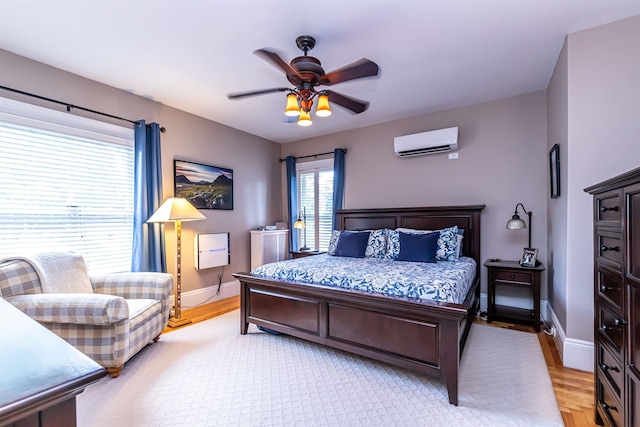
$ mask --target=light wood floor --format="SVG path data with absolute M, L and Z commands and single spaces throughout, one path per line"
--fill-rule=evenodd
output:
M 596 426 L 594 419 L 594 382 L 592 373 L 577 370 L 563 367 L 552 337 L 541 332 L 537 334 L 541 345 L 564 422 L 566 427 Z M 182 311 L 182 317 L 191 319 L 194 324 L 239 308 L 240 301 L 239 296 Z M 515 324 L 500 322 L 492 322 L 490 326 L 499 327 L 534 333 L 534 328 Z M 476 319 L 476 323 L 488 324 L 483 320 Z M 164 332 L 170 332 L 177 329 L 166 328 Z

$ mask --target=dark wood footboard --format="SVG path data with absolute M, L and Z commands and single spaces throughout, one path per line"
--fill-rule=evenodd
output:
M 273 280 L 246 273 L 233 274 L 241 282 L 241 333 L 246 334 L 251 323 L 293 336 L 443 379 L 446 385 L 450 404 L 458 405 L 458 378 L 460 357 L 480 302 L 480 213 L 484 205 L 472 206 L 381 209 L 346 210 L 337 211 L 337 228 L 343 230 L 358 230 L 401 227 L 428 230 L 436 230 L 455 225 L 464 230 L 463 254 L 477 260 L 476 278 L 464 302 L 457 304 L 385 296 L 369 293 L 316 285 Z
M 241 282 L 241 333 L 246 334 L 250 323 L 300 338 L 443 379 L 446 383 L 450 403 L 458 405 L 458 372 L 460 356 L 479 303 L 477 279 L 465 304 L 457 304 L 426 302 L 420 303 L 402 298 L 392 298 L 319 286 L 273 281 L 243 273 L 234 275 Z

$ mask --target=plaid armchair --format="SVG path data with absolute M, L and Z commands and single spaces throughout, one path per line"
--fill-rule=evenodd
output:
M 168 322 L 173 279 L 169 273 L 119 273 L 103 275 L 89 275 L 89 281 L 94 293 L 43 293 L 39 274 L 31 263 L 23 259 L 0 261 L 0 296 L 43 325 L 107 369 L 112 378 L 116 378 L 127 361 L 151 341 L 156 342 Z

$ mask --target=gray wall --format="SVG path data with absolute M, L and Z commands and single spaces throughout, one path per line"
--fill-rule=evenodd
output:
M 549 88 L 549 146 L 558 141 L 564 158 L 562 174 L 564 182 L 562 199 L 549 202 L 550 232 L 549 250 L 556 259 L 554 263 L 552 306 L 568 337 L 593 342 L 593 268 L 592 197 L 583 191 L 584 188 L 637 167 L 640 163 L 640 15 L 575 33 L 568 36 Z M 550 119 L 556 114 L 563 118 Z M 566 262 L 566 269 L 560 268 Z
M 565 42 L 555 68 L 547 92 L 547 147 L 549 151 L 554 144 L 559 144 L 560 170 L 560 197 L 555 199 L 548 199 L 547 213 L 548 227 L 548 252 L 549 256 L 546 274 L 548 281 L 549 302 L 563 330 L 566 329 L 567 309 L 566 280 L 567 262 L 567 199 L 568 165 L 570 160 L 568 156 L 568 99 L 567 46 Z M 550 187 L 546 192 L 550 194 Z
M 173 196 L 173 158 L 230 168 L 234 170 L 234 211 L 201 210 L 208 220 L 183 223 L 183 292 L 199 289 L 217 284 L 219 268 L 197 271 L 193 268 L 193 238 L 195 233 L 220 232 L 230 232 L 231 244 L 231 266 L 225 268 L 224 282 L 232 281 L 231 272 L 248 271 L 250 266 L 249 229 L 280 220 L 280 175 L 277 167 L 280 150 L 280 145 L 161 104 L 157 102 L 33 61 L 0 49 L 0 84 L 17 89 L 133 120 L 144 119 L 148 122 L 157 122 L 168 130 L 161 136 L 162 144 L 163 193 L 166 198 Z M 167 223 L 167 261 L 170 272 L 175 274 L 175 235 L 173 225 Z M 0 95 L 34 103 L 34 99 L 21 96 L 12 96 L 10 92 L 0 91 Z M 63 110 L 63 106 L 39 102 L 43 106 Z M 89 117 L 105 120 L 100 116 L 85 114 Z
M 345 160 L 345 208 L 359 208 L 448 205 L 487 204 L 482 216 L 482 258 L 519 259 L 528 239 L 527 230 L 509 231 L 504 227 L 513 214 L 516 203 L 522 202 L 527 209 L 533 212 L 532 246 L 540 249 L 539 259 L 546 264 L 547 256 L 546 203 L 547 172 L 548 168 L 546 136 L 546 97 L 543 91 L 506 99 L 390 122 L 384 124 L 283 145 L 282 156 L 292 155 L 297 156 L 326 152 L 341 147 L 348 149 Z M 442 128 L 459 126 L 459 159 L 449 161 L 447 153 L 400 159 L 394 155 L 393 137 Z M 282 189 L 283 213 L 286 213 L 286 189 Z M 483 267 L 482 290 L 486 292 L 486 272 Z M 546 280 L 544 280 L 542 297 L 546 300 Z

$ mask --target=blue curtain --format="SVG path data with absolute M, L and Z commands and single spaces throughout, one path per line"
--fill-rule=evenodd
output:
M 289 251 L 296 251 L 299 249 L 298 238 L 298 230 L 293 228 L 293 224 L 297 220 L 299 213 L 297 204 L 297 184 L 296 163 L 296 159 L 292 156 L 287 156 L 286 159 L 287 197 L 288 214 L 289 218 L 290 228 Z
M 333 225 L 332 229 L 336 229 L 337 224 L 335 211 L 342 209 L 343 205 L 344 189 L 345 154 L 345 150 L 341 148 L 334 149 L 334 166 L 333 189 Z
M 143 119 L 135 128 L 135 160 L 134 183 L 134 211 L 133 246 L 131 270 L 135 272 L 167 272 L 166 261 L 164 231 L 162 224 L 146 224 L 147 220 L 162 203 L 162 181 L 160 135 L 160 126 L 156 123 L 147 125 Z

